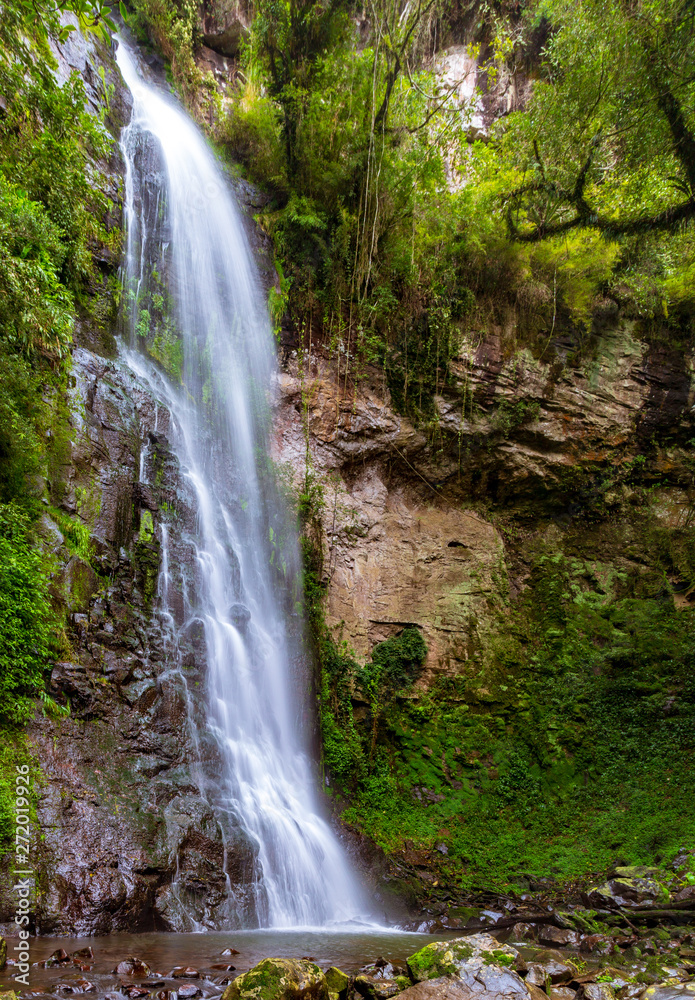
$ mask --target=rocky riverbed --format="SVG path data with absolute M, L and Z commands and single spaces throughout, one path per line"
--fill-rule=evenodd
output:
M 514 926 L 495 931 L 429 939 L 421 934 L 394 932 L 238 932 L 233 935 L 113 935 L 88 944 L 76 939 L 34 941 L 31 950 L 40 958 L 32 964 L 29 988 L 17 993 L 20 997 L 49 998 L 86 993 L 105 1000 L 251 1000 L 382 1000 L 399 995 L 405 1000 L 482 997 L 516 1000 L 682 1000 L 695 995 L 695 935 L 685 927 L 650 927 L 640 931 L 582 935 L 572 930 L 518 921 Z M 5 990 L 12 989 L 14 964 L 10 957 L 2 977 Z M 264 947 L 277 957 L 262 958 Z

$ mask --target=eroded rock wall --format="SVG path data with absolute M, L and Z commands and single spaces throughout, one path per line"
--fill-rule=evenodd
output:
M 430 649 L 421 686 L 428 686 L 438 676 L 458 673 L 477 655 L 486 631 L 500 608 L 525 586 L 525 568 L 518 558 L 514 535 L 566 530 L 575 515 L 599 495 L 607 513 L 630 501 L 630 489 L 620 478 L 636 459 L 647 464 L 665 510 L 692 487 L 686 454 L 695 424 L 692 350 L 639 340 L 633 321 L 615 320 L 581 362 L 572 362 L 571 346 L 560 338 L 545 352 L 552 360 L 538 359 L 518 345 L 510 329 L 466 338 L 451 365 L 451 380 L 435 400 L 436 417 L 423 429 L 395 411 L 384 375 L 375 370 L 357 384 L 339 377 L 334 360 L 319 352 L 306 361 L 289 352 L 277 385 L 276 456 L 303 476 L 307 461 L 325 485 L 323 524 L 324 577 L 328 624 L 365 659 L 375 644 L 409 624 L 419 625 Z M 517 520 L 516 529 L 505 532 L 505 517 Z

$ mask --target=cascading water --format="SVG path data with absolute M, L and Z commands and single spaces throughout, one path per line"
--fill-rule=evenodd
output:
M 118 64 L 134 99 L 133 115 L 121 141 L 126 163 L 127 288 L 130 342 L 123 356 L 169 412 L 168 444 L 193 492 L 197 517 L 194 526 L 178 525 L 173 517 L 161 527 L 162 564 L 159 587 L 162 616 L 170 626 L 174 650 L 177 634 L 201 622 L 205 640 L 208 697 L 205 721 L 198 726 L 200 791 L 216 812 L 229 850 L 231 837 L 246 839 L 251 858 L 246 899 L 235 898 L 230 884 L 226 918 L 229 926 L 319 926 L 353 919 L 364 913 L 364 900 L 337 841 L 316 807 L 311 770 L 300 733 L 299 700 L 292 689 L 291 645 L 283 603 L 281 556 L 276 534 L 282 518 L 264 467 L 268 421 L 268 397 L 274 361 L 272 335 L 256 270 L 232 194 L 210 150 L 193 124 L 168 96 L 143 80 L 129 51 L 119 42 Z M 176 530 L 193 551 L 194 578 L 182 593 L 175 593 L 169 561 Z M 143 301 L 159 312 L 156 351 L 170 369 L 177 367 L 182 377 L 180 389 L 136 347 L 149 334 L 152 318 Z M 297 541 L 291 538 L 284 548 L 284 560 L 293 560 Z M 205 753 L 212 740 L 216 754 Z

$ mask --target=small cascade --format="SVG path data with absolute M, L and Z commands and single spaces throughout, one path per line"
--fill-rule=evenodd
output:
M 170 97 L 143 80 L 132 54 L 120 43 L 117 60 L 134 100 L 132 119 L 121 137 L 126 166 L 126 282 L 128 329 L 121 353 L 160 404 L 162 433 L 179 466 L 195 512 L 194 524 L 172 511 L 159 526 L 160 560 L 158 600 L 171 668 L 186 676 L 177 659 L 182 641 L 195 641 L 204 649 L 205 714 L 191 704 L 201 795 L 212 809 L 222 834 L 228 885 L 224 925 L 228 927 L 283 927 L 324 926 L 364 919 L 366 903 L 340 845 L 319 810 L 301 719 L 303 691 L 308 685 L 296 628 L 288 629 L 295 595 L 289 592 L 298 570 L 298 548 L 268 467 L 269 395 L 274 362 L 273 341 L 262 290 L 231 189 L 200 133 Z M 174 570 L 175 552 L 188 551 L 191 572 L 181 578 Z M 156 433 L 140 472 L 156 460 Z M 161 364 L 155 365 L 141 348 L 146 344 Z

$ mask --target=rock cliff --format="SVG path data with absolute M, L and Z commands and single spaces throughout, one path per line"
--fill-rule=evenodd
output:
M 692 489 L 687 447 L 695 425 L 692 351 L 639 341 L 632 322 L 618 322 L 597 341 L 590 357 L 577 364 L 562 341 L 547 346 L 553 361 L 538 359 L 515 343 L 513 332 L 499 330 L 464 340 L 449 384 L 436 399 L 436 415 L 427 428 L 417 427 L 394 409 L 386 380 L 376 370 L 355 386 L 337 377 L 336 363 L 320 352 L 302 362 L 290 354 L 279 376 L 275 447 L 278 460 L 290 462 L 300 475 L 307 460 L 326 483 L 323 519 L 324 578 L 329 622 L 364 659 L 378 643 L 410 623 L 420 626 L 430 648 L 423 686 L 443 674 L 456 674 L 479 647 L 480 639 L 502 603 L 518 595 L 525 585 L 524 569 L 517 559 L 521 539 L 553 527 L 562 534 L 593 498 L 601 496 L 608 515 L 630 505 L 631 489 L 621 481 L 639 458 L 656 490 L 658 514 L 675 527 Z M 507 530 L 515 519 L 518 532 Z

